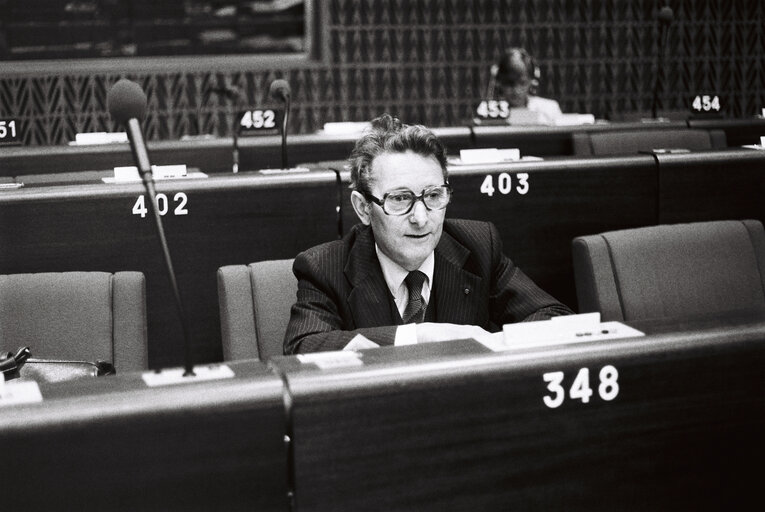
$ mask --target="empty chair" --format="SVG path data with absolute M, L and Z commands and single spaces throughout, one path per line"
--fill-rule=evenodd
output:
M 580 312 L 599 311 L 603 320 L 629 321 L 656 318 L 690 319 L 712 314 L 736 311 L 765 313 L 765 233 L 759 220 L 718 221 L 656 226 L 608 232 L 575 238 L 572 243 L 575 279 Z
M 256 358 L 265 360 L 272 356 L 283 354 L 283 341 L 290 315 L 290 309 L 296 298 L 297 288 L 297 280 L 292 272 L 293 259 L 286 259 L 259 262 L 248 265 L 234 265 L 221 267 L 218 271 L 218 288 L 221 324 L 222 344 L 224 360 L 231 360 Z
M 89 361 L 101 360 L 111 362 L 118 372 L 148 369 L 148 353 L 145 286 L 144 274 L 138 272 L 65 272 L 61 273 L 43 273 L 0 275 L 0 351 L 13 351 L 22 346 L 29 346 L 33 358 Z
M 693 151 L 699 150 L 720 149 L 727 147 L 725 132 L 721 130 L 681 129 L 646 129 L 642 130 L 633 130 L 581 133 L 573 134 L 574 154 L 581 156 L 602 155 L 633 154 L 641 152 L 649 152 L 655 149 L 685 149 Z

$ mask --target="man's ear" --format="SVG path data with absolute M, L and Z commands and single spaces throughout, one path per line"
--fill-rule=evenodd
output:
M 370 210 L 371 206 L 361 193 L 357 191 L 353 191 L 351 195 L 351 202 L 354 209 L 361 222 L 365 225 L 369 225 L 371 221 L 370 218 Z

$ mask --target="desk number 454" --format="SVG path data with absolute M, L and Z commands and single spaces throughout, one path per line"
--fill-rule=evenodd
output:
M 619 392 L 618 375 L 617 369 L 611 365 L 605 365 L 599 372 L 598 394 L 602 400 L 610 401 L 616 398 Z M 544 404 L 550 408 L 557 408 L 564 402 L 566 393 L 562 385 L 564 373 L 560 371 L 543 373 L 543 380 L 548 383 L 547 388 L 552 394 L 543 397 Z M 594 393 L 590 386 L 589 368 L 580 368 L 569 390 L 569 398 L 578 399 L 587 404 Z

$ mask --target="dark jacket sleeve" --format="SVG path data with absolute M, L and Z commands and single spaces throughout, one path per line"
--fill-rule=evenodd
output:
M 556 316 L 572 314 L 572 310 L 558 301 L 538 286 L 504 254 L 501 239 L 497 229 L 492 223 L 488 223 L 490 233 L 489 238 L 491 244 L 492 284 L 489 300 L 490 308 L 490 320 L 499 330 L 505 324 L 526 321 L 544 320 Z
M 328 258 L 325 253 L 318 257 L 316 253 L 302 253 L 297 256 L 293 265 L 293 271 L 298 280 L 297 302 L 292 306 L 291 314 L 284 341 L 284 354 L 291 354 L 322 351 L 341 350 L 359 333 L 379 345 L 392 345 L 395 339 L 396 325 L 380 327 L 352 329 L 353 323 L 345 302 L 348 292 L 348 286 L 342 271 L 342 259 L 335 257 Z

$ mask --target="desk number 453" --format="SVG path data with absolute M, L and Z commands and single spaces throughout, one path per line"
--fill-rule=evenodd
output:
M 611 365 L 605 365 L 599 372 L 598 394 L 602 400 L 610 401 L 616 398 L 619 392 L 618 375 L 617 369 Z M 548 383 L 547 388 L 552 394 L 543 397 L 544 404 L 550 408 L 558 408 L 564 401 L 566 393 L 562 385 L 564 373 L 560 371 L 543 373 L 543 380 Z M 589 368 L 580 368 L 569 390 L 569 398 L 578 399 L 587 404 L 594 393 L 590 386 Z

